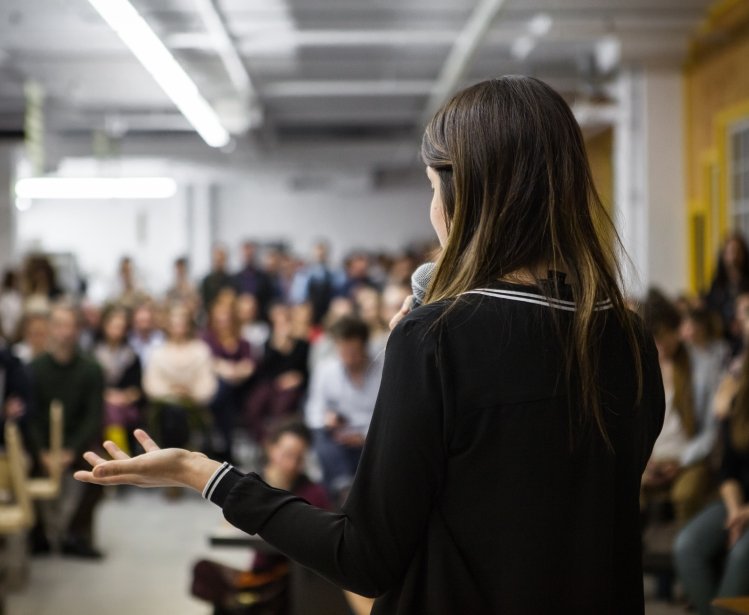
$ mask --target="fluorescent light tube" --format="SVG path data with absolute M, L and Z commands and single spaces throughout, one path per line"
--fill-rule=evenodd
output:
M 213 147 L 224 147 L 230 140 L 230 136 L 226 129 L 222 126 L 216 113 L 200 93 L 196 85 L 179 64 L 167 48 L 128 0 L 88 0 L 143 65 L 207 144 Z
M 110 178 L 93 177 L 85 178 L 59 177 L 37 177 L 21 179 L 15 184 L 15 195 L 19 199 L 166 199 L 171 197 L 176 193 L 177 185 L 174 179 L 166 177 L 144 177 Z

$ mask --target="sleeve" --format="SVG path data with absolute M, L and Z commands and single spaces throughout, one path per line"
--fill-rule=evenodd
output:
M 637 414 L 638 419 L 637 432 L 639 436 L 639 451 L 640 473 L 644 472 L 651 455 L 654 444 L 662 429 L 665 413 L 665 397 L 658 355 L 653 338 L 649 333 L 644 333 L 642 340 L 642 364 L 643 394 L 639 410 Z
M 285 554 L 344 588 L 365 596 L 380 596 L 402 578 L 422 538 L 444 478 L 447 457 L 442 382 L 437 363 L 436 344 L 432 336 L 426 335 L 419 320 L 406 318 L 391 334 L 386 353 L 384 371 L 373 419 L 356 476 L 348 498 L 340 512 L 328 512 L 313 507 L 300 498 L 270 487 L 254 474 L 241 478 L 230 475 L 226 482 L 235 481 L 224 501 L 214 496 L 213 501 L 222 506 L 227 520 L 245 532 L 258 534 Z

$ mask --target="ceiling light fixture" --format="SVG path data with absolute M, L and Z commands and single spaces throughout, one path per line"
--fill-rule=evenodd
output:
M 230 135 L 222 125 L 215 111 L 200 93 L 197 86 L 180 65 L 156 34 L 128 0 L 88 0 L 92 5 L 153 77 L 160 86 L 207 144 L 213 147 L 223 147 L 229 143 Z
M 174 196 L 177 190 L 177 184 L 173 178 L 165 177 L 130 177 L 126 178 L 80 177 L 35 177 L 18 180 L 15 185 L 15 195 L 20 200 L 49 199 L 59 200 L 66 199 L 98 199 L 102 200 L 111 199 L 166 199 Z

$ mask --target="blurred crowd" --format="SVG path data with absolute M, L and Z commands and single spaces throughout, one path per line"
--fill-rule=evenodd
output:
M 49 475 L 53 458 L 50 449 L 50 409 L 53 401 L 61 401 L 64 415 L 62 463 L 65 469 L 65 495 L 53 510 L 41 511 L 32 535 L 32 550 L 39 554 L 56 547 L 67 555 L 100 558 L 93 536 L 93 515 L 102 489 L 70 480 L 73 472 L 84 465 L 80 455 L 87 450 L 99 450 L 102 439 L 109 439 L 131 455 L 140 451 L 132 430 L 145 427 L 163 447 L 191 447 L 219 460 L 236 463 L 237 440 L 256 453 L 246 469 L 263 471 L 265 446 L 281 440 L 276 430 L 289 427 L 316 451 L 327 501 L 334 505 L 343 497 L 354 474 L 376 399 L 389 323 L 410 293 L 410 274 L 426 256 L 419 248 L 397 254 L 351 253 L 338 268 L 330 262 L 328 243 L 320 241 L 306 260 L 295 257 L 286 248 L 246 241 L 239 247 L 241 266 L 233 272 L 228 269 L 229 254 L 223 245 L 213 247 L 210 272 L 194 280 L 185 257 L 174 261 L 173 284 L 156 294 L 141 288 L 132 258 L 121 258 L 112 295 L 103 305 L 90 301 L 84 293 L 63 291 L 51 258 L 31 254 L 17 271 L 6 271 L 0 293 L 2 419 L 17 421 L 33 461 L 34 475 Z M 270 469 L 271 479 L 288 487 L 302 476 L 303 467 L 287 462 L 286 470 Z M 180 490 L 169 490 L 165 495 L 177 499 Z
M 65 420 L 62 459 L 66 472 L 66 504 L 42 510 L 32 536 L 32 549 L 39 554 L 55 546 L 67 555 L 100 558 L 93 540 L 93 513 L 101 495 L 100 487 L 70 481 L 71 472 L 83 465 L 80 454 L 108 438 L 129 454 L 140 452 L 132 430 L 145 427 L 162 446 L 189 447 L 260 473 L 272 485 L 291 490 L 324 507 L 335 507 L 342 501 L 353 478 L 375 404 L 390 321 L 411 292 L 410 275 L 420 263 L 430 259 L 428 249 L 392 254 L 351 253 L 338 268 L 331 264 L 326 242 L 316 244 L 308 259 L 297 259 L 286 249 L 248 241 L 240 245 L 241 267 L 230 272 L 226 247 L 213 247 L 211 271 L 195 280 L 184 257 L 174 261 L 173 284 L 158 295 L 140 288 L 132 259 L 120 259 L 115 292 L 102 306 L 60 290 L 51 261 L 42 255 L 29 256 L 20 270 L 6 272 L 0 294 L 2 417 L 19 423 L 37 475 L 50 473 L 50 406 L 55 399 L 63 403 Z M 631 303 L 655 338 L 667 404 L 664 426 L 642 479 L 641 508 L 644 526 L 668 520 L 679 530 L 673 545 L 674 570 L 692 605 L 705 614 L 713 597 L 749 594 L 749 323 L 749 248 L 741 235 L 732 235 L 722 247 L 711 288 L 698 297 L 669 297 L 656 288 Z M 286 568 L 284 562 L 261 557 L 250 572 L 231 570 L 206 560 L 196 566 L 193 593 L 220 606 L 235 600 L 239 586 Z M 306 475 L 307 451 L 313 451 L 321 469 L 321 485 Z M 237 459 L 236 442 L 250 443 L 253 459 Z M 673 576 L 664 575 L 661 591 L 668 595 Z M 179 490 L 169 490 L 166 497 L 179 498 Z

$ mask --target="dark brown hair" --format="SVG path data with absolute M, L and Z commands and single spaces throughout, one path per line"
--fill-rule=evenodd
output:
M 622 245 L 594 186 L 580 128 L 564 99 L 547 84 L 531 77 L 507 76 L 479 83 L 458 93 L 435 114 L 425 129 L 421 150 L 423 161 L 439 175 L 448 236 L 426 295 L 426 303 L 455 298 L 464 292 L 527 269 L 535 276 L 539 267 L 565 271 L 577 306 L 569 334 L 561 333 L 571 339 L 562 346 L 569 349 L 565 362 L 568 382 L 575 382 L 582 395 L 583 418 L 592 418 L 605 440 L 609 443 L 600 406 L 600 394 L 597 383 L 598 339 L 607 311 L 595 309 L 597 301 L 610 300 L 615 317 L 622 323 L 632 348 L 637 376 L 637 400 L 643 395 L 639 338 L 620 289 L 621 273 L 616 256 Z M 545 286 L 535 279 L 541 293 L 557 294 L 557 281 Z

